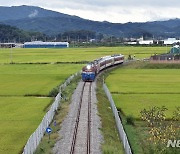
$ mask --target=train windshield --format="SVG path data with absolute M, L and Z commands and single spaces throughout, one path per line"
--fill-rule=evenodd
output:
M 87 64 L 86 68 L 88 69 L 92 69 L 90 68 L 94 67 L 94 63 L 91 63 Z

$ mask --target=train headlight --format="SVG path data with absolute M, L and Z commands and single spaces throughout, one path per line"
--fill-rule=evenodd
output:
M 87 65 L 87 69 L 91 69 L 91 66 L 89 65 Z

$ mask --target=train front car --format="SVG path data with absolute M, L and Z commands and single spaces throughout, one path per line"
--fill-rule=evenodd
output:
M 94 63 L 89 63 L 88 65 L 83 67 L 82 70 L 82 80 L 86 82 L 87 81 L 94 81 L 96 76 L 96 65 L 95 67 Z

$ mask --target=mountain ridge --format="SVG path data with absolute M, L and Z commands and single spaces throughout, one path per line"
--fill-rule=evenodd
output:
M 1 23 L 17 27 L 24 30 L 36 31 L 44 33 L 50 35 L 56 35 L 68 31 L 86 30 L 93 31 L 97 33 L 101 33 L 106 35 L 122 37 L 137 37 L 145 35 L 153 36 L 158 37 L 179 37 L 180 35 L 179 29 L 180 25 L 180 19 L 172 19 L 164 21 L 141 22 L 137 22 L 133 23 L 132 22 L 124 23 L 113 23 L 106 21 L 103 22 L 90 20 L 81 18 L 77 16 L 73 16 L 65 14 L 50 10 L 47 10 L 39 7 L 31 6 L 24 6 L 0 7 L 0 12 L 1 16 L 0 19 L 0 23 Z M 16 16 L 13 15 L 16 14 Z
M 45 9 L 40 7 L 34 6 L 20 5 L 22 6 L 12 6 L 10 7 L 0 6 L 0 12 L 1 16 L 0 17 L 0 21 L 9 20 L 16 20 L 26 18 L 44 17 L 63 17 L 61 16 L 66 17 L 70 17 L 70 15 L 69 15 L 55 11 Z M 72 16 L 78 18 L 80 17 L 74 16 Z M 17 15 L 14 15 L 15 14 Z

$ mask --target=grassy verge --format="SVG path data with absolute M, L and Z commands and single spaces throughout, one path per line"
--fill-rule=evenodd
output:
M 48 154 L 53 153 L 52 150 L 52 149 L 57 141 L 60 137 L 58 132 L 60 129 L 61 128 L 60 125 L 68 113 L 69 109 L 69 106 L 73 92 L 77 86 L 78 81 L 80 80 L 80 76 L 76 77 L 73 80 L 67 87 L 63 93 L 63 97 L 64 95 L 66 99 L 63 99 L 59 108 L 58 109 L 53 121 L 50 126 L 52 129 L 53 130 L 50 136 L 50 141 L 49 139 L 49 135 L 47 134 L 45 134 L 35 153 L 36 154 Z
M 115 122 L 112 111 L 110 105 L 110 104 L 106 96 L 102 87 L 102 79 L 100 76 L 97 81 L 97 90 L 98 108 L 99 115 L 101 118 L 102 126 L 101 131 L 103 135 L 104 139 L 104 141 L 102 145 L 102 153 L 105 154 L 123 154 L 124 152 L 123 147 L 119 138 Z
M 145 128 L 146 130 L 144 122 L 135 120 L 133 125 L 128 124 L 126 120 L 127 117 L 122 114 L 121 115 L 121 111 L 120 114 L 123 125 L 124 128 L 128 138 L 132 151 L 135 154 L 143 154 L 143 152 L 142 145 L 144 141 L 145 143 L 144 137 L 142 137 L 147 135 L 147 131 L 146 133 Z

